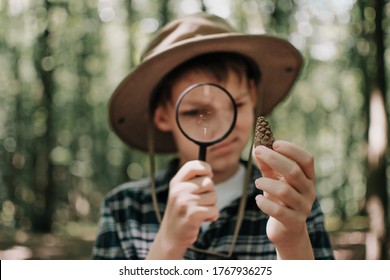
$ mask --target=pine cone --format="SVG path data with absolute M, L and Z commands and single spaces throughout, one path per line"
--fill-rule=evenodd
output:
M 254 146 L 256 147 L 260 145 L 264 145 L 265 146 L 272 149 L 272 145 L 275 140 L 272 133 L 271 128 L 267 120 L 262 116 L 259 116 L 257 120 L 255 129 Z

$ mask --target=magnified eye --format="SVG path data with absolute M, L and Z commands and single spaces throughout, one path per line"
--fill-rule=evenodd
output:
M 202 107 L 190 108 L 181 110 L 179 114 L 181 118 L 182 117 L 185 117 L 190 118 L 195 117 L 201 120 L 210 120 L 211 117 L 212 119 L 213 113 L 213 109 L 209 108 L 205 106 L 206 107 Z
M 180 112 L 180 116 L 185 117 L 197 117 L 201 115 L 202 114 L 202 110 L 198 109 L 191 109 L 187 110 L 184 110 Z

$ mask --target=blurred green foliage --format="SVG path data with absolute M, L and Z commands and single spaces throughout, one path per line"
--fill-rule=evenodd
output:
M 375 64 L 371 58 L 375 45 L 362 34 L 375 31 L 375 11 L 368 6 L 362 10 L 358 2 L 351 0 L 329 1 L 290 0 L 286 1 L 268 0 L 261 1 L 249 0 L 200 1 L 192 0 L 153 1 L 149 0 L 50 0 L 44 1 L 0 0 L 0 230 L 49 231 L 74 235 L 82 235 L 81 223 L 95 228 L 98 220 L 100 204 L 105 194 L 118 184 L 128 180 L 135 180 L 148 175 L 148 161 L 144 154 L 127 148 L 110 130 L 107 119 L 107 103 L 114 88 L 139 60 L 142 49 L 155 30 L 167 20 L 203 9 L 228 18 L 232 23 L 243 31 L 254 33 L 264 31 L 286 38 L 300 50 L 305 59 L 305 67 L 292 93 L 269 117 L 277 138 L 290 140 L 310 150 L 316 157 L 317 191 L 330 230 L 336 230 L 346 226 L 353 228 L 367 228 L 367 219 L 351 219 L 362 214 L 366 195 L 368 112 L 366 75 L 375 70 Z M 390 2 L 385 4 L 385 30 L 389 29 Z M 388 71 L 390 54 L 386 37 L 386 66 Z M 158 158 L 159 165 L 167 160 L 162 156 Z

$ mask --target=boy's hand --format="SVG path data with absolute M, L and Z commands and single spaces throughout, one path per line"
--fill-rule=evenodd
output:
M 171 259 L 182 258 L 186 250 L 196 241 L 200 228 L 202 222 L 218 220 L 219 215 L 219 211 L 216 205 L 217 199 L 215 191 L 215 186 L 211 178 L 213 175 L 210 165 L 205 162 L 199 161 L 190 161 L 183 165 L 182 167 L 170 182 L 167 207 L 162 220 L 161 226 L 155 241 L 158 239 L 163 247 L 158 258 L 166 258 Z
M 315 187 L 314 158 L 309 152 L 289 142 L 278 140 L 273 143 L 273 150 L 262 146 L 256 147 L 254 151 L 255 156 L 258 166 L 264 176 L 256 180 L 256 188 L 263 190 L 263 195 L 256 196 L 256 202 L 258 206 L 262 211 L 270 216 L 267 226 L 267 233 L 268 237 L 275 245 L 278 253 L 278 257 L 285 258 L 312 258 L 313 254 L 306 226 L 306 221 L 311 211 L 316 196 Z

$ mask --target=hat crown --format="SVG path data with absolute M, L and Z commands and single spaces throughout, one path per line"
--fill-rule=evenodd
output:
M 159 31 L 152 41 L 148 44 L 144 53 L 142 56 L 142 60 L 146 60 L 150 57 L 169 49 L 171 46 L 176 45 L 191 39 L 198 38 L 202 36 L 212 35 L 220 33 L 233 33 L 237 32 L 227 21 L 222 18 L 215 15 L 203 13 L 199 13 L 187 17 L 178 19 L 167 25 Z

